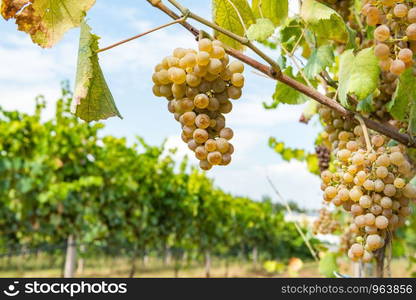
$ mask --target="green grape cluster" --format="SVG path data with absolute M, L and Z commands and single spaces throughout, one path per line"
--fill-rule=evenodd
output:
M 380 66 L 383 71 L 389 72 L 397 76 L 401 74 L 408 68 L 414 65 L 413 55 L 416 50 L 416 7 L 413 1 L 393 0 L 370 0 L 362 7 L 362 15 L 365 16 L 367 24 L 371 26 L 376 26 L 374 33 L 374 37 L 377 43 L 374 49 L 376 55 L 380 60 Z
M 236 100 L 241 97 L 244 84 L 244 65 L 238 61 L 229 62 L 229 58 L 221 42 L 217 40 L 212 41 L 205 38 L 198 41 L 198 51 L 191 49 L 176 48 L 171 56 L 164 58 L 161 63 L 156 66 L 152 79 L 154 84 L 153 89 L 154 96 L 165 97 L 168 101 L 168 109 L 182 126 L 182 139 L 195 154 L 196 158 L 200 161 L 200 169 L 209 170 L 215 165 L 228 165 L 231 161 L 231 156 L 234 151 L 234 147 L 229 141 L 234 136 L 231 128 L 226 127 L 225 114 L 231 113 L 233 106 L 230 100 Z
M 336 158 L 334 162 L 335 170 L 327 170 L 321 173 L 322 184 L 321 188 L 324 192 L 324 200 L 337 206 L 341 206 L 353 217 L 349 228 L 357 237 L 356 242 L 348 249 L 348 256 L 354 261 L 369 262 L 373 257 L 373 252 L 384 246 L 386 236 L 405 223 L 405 218 L 411 214 L 410 201 L 416 198 L 416 188 L 409 182 L 415 173 L 406 157 L 404 146 L 388 146 L 388 139 L 380 135 L 366 131 L 359 125 L 351 127 L 348 122 L 326 108 L 322 106 L 319 110 L 320 117 L 326 126 L 327 141 L 333 147 L 332 151 Z
M 335 218 L 332 212 L 328 210 L 328 209 L 324 207 L 324 208 L 320 209 L 318 218 L 313 222 L 312 231 L 315 234 L 329 234 L 333 233 L 338 229 L 339 229 L 340 224 L 339 223 Z

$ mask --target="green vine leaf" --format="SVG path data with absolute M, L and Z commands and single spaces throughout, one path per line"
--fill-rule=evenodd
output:
M 115 104 L 114 100 L 105 80 L 103 73 L 99 64 L 97 52 L 99 37 L 91 33 L 91 28 L 84 22 L 81 26 L 77 70 L 74 96 L 71 105 L 71 111 L 80 118 L 88 122 L 102 120 L 114 116 L 122 118 Z
M 255 22 L 254 16 L 249 4 L 248 4 L 247 0 L 213 0 L 213 19 L 215 23 L 223 28 L 228 30 L 242 37 L 246 35 L 245 28 L 247 28 Z M 215 37 L 227 45 L 235 49 L 239 50 L 243 50 L 244 46 L 235 40 L 216 31 L 214 33 Z M 242 20 L 244 24 L 241 23 L 240 16 Z
M 310 173 L 318 175 L 320 174 L 319 165 L 319 160 L 316 154 L 311 153 L 307 153 L 305 150 L 286 147 L 285 143 L 277 141 L 274 137 L 270 137 L 268 143 L 269 147 L 273 149 L 277 154 L 279 154 L 282 159 L 286 161 L 296 160 L 302 162 L 306 162 L 307 167 Z
M 325 5 L 317 1 L 313 0 L 306 0 L 302 2 L 301 12 L 301 16 L 311 30 L 317 35 L 318 39 L 321 43 L 328 40 L 331 40 L 342 43 L 347 43 L 349 39 L 349 33 L 346 25 L 343 19 L 337 12 Z
M 370 96 L 378 87 L 380 70 L 378 60 L 374 54 L 374 48 L 368 48 L 361 51 L 355 57 L 352 49 L 346 51 L 341 55 L 340 59 L 339 82 L 339 88 L 338 93 L 341 104 L 347 107 L 349 106 L 347 96 L 349 94 L 355 95 L 359 101 L 363 100 Z
M 292 52 L 294 48 L 300 39 L 300 42 L 304 42 L 304 38 L 302 36 L 303 30 L 303 25 L 301 24 L 302 20 L 297 17 L 293 17 L 295 18 L 289 19 L 287 20 L 285 25 L 283 25 L 280 29 L 279 33 L 278 42 L 284 46 L 289 52 Z
M 285 84 L 281 83 L 282 82 L 277 82 L 274 94 L 273 95 L 273 101 L 271 105 L 264 104 L 265 109 L 273 109 L 277 107 L 280 103 L 291 104 L 302 104 L 308 101 L 310 98 L 301 93 Z M 300 82 L 306 84 L 305 82 L 299 74 L 296 76 L 293 75 L 293 70 L 290 65 L 283 73 L 288 76 L 295 79 Z
M 288 0 L 252 0 L 252 7 L 255 18 L 267 18 L 271 20 L 275 26 L 279 26 L 285 21 L 288 16 L 289 5 L 288 4 Z
M 360 101 L 357 105 L 357 111 L 363 112 L 366 113 L 370 113 L 375 111 L 374 103 L 373 102 L 373 95 L 371 95 L 366 98 Z
M 71 0 L 3 0 L 1 3 L 1 13 L 4 19 L 15 19 L 17 25 L 19 30 L 30 34 L 33 42 L 44 48 L 49 48 L 53 46 L 63 37 L 64 33 L 73 28 L 80 26 L 87 12 L 94 4 L 96 0 L 85 0 L 81 1 Z
M 337 257 L 336 253 L 330 252 L 328 252 L 324 254 L 319 263 L 319 272 L 326 277 L 330 278 L 335 277 L 334 272 L 338 271 Z
M 391 101 L 386 105 L 387 109 L 394 118 L 401 121 L 404 121 L 408 115 L 409 110 L 409 106 L 413 107 L 415 104 L 416 96 L 416 92 L 414 88 L 416 85 L 416 79 L 411 68 L 409 68 L 402 73 L 399 80 L 396 90 L 393 96 Z
M 325 45 L 313 50 L 313 51 L 304 69 L 305 76 L 309 79 L 312 79 L 326 68 L 331 66 L 334 62 L 334 58 L 333 47 L 330 45 Z
M 269 19 L 263 18 L 261 19 L 257 19 L 255 24 L 252 24 L 248 29 L 246 35 L 248 39 L 252 41 L 255 40 L 261 42 L 262 42 L 268 39 L 274 32 L 275 28 L 273 24 Z

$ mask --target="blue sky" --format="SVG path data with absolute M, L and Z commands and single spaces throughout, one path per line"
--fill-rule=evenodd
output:
M 314 122 L 307 126 L 297 121 L 304 107 L 282 105 L 276 110 L 267 111 L 263 109 L 262 102 L 269 101 L 274 90 L 275 82 L 255 74 L 251 68 L 247 67 L 245 72 L 246 82 L 242 98 L 234 103 L 234 109 L 227 117 L 227 126 L 234 128 L 235 136 L 233 142 L 235 149 L 232 163 L 226 167 L 217 167 L 208 172 L 209 176 L 215 179 L 216 184 L 226 190 L 236 194 L 260 199 L 262 195 L 274 195 L 266 180 L 266 175 L 269 175 L 285 198 L 294 200 L 302 206 L 310 208 L 319 207 L 321 202 L 320 182 L 318 178 L 308 173 L 303 163 L 282 161 L 267 145 L 268 138 L 272 136 L 284 141 L 288 146 L 303 148 L 313 152 L 313 142 L 321 127 Z M 198 162 L 180 139 L 180 126 L 166 109 L 166 101 L 153 96 L 151 92 L 151 76 L 153 68 L 164 56 L 170 55 L 174 47 L 195 47 L 194 37 L 179 25 L 175 25 L 100 54 L 100 62 L 109 86 L 124 120 L 113 118 L 105 121 L 105 133 L 117 136 L 127 136 L 131 141 L 137 135 L 144 137 L 149 144 L 160 144 L 166 139 L 169 147 L 178 147 L 177 156 L 190 155 L 192 164 Z M 60 93 L 60 82 L 68 78 L 72 84 L 75 77 L 79 29 L 74 29 L 67 33 L 59 44 L 52 49 L 42 49 L 32 43 L 27 35 L 16 30 L 16 25 L 11 21 L 7 22 L 0 19 L 0 105 L 7 109 L 17 109 L 28 112 L 33 111 L 35 95 L 44 94 L 50 106 L 46 117 L 53 115 L 53 103 Z M 120 1 L 98 0 L 88 15 L 88 21 L 95 34 L 101 36 L 100 46 L 102 47 L 170 21 L 168 17 L 149 5 L 147 1 L 127 0 Z M 205 18 L 210 18 L 211 9 L 209 0 L 194 1 L 184 0 L 180 2 Z M 278 52 L 267 51 L 271 56 L 277 58 Z M 198 28 L 202 28 L 199 24 L 195 24 Z M 255 54 L 247 52 L 251 57 Z

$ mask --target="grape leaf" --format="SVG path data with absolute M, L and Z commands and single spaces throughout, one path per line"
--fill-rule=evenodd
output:
M 310 98 L 301 93 L 285 84 L 281 83 L 282 82 L 277 82 L 274 94 L 273 95 L 273 100 L 272 104 L 268 105 L 269 104 L 263 104 L 266 109 L 273 109 L 277 107 L 280 103 L 291 104 L 302 104 L 308 101 Z M 305 82 L 298 73 L 297 77 L 293 75 L 293 70 L 290 65 L 283 73 L 288 76 L 295 79 L 300 82 L 305 83 Z
M 356 96 L 359 101 L 363 100 L 372 94 L 378 86 L 380 69 L 378 59 L 375 57 L 373 48 L 368 48 L 360 51 L 355 57 L 352 49 L 344 52 L 340 57 L 339 86 L 338 94 L 341 104 L 348 107 L 347 95 L 352 94 Z
M 281 27 L 279 32 L 279 36 L 278 40 L 280 44 L 281 44 L 291 53 L 296 44 L 298 44 L 299 39 L 305 39 L 302 36 L 303 29 L 303 25 L 300 23 L 303 21 L 296 17 L 287 20 L 286 24 Z
M 49 48 L 55 45 L 69 29 L 79 26 L 84 18 L 86 13 L 94 4 L 96 0 L 86 0 L 82 1 L 70 0 L 3 0 L 1 4 L 1 14 L 5 20 L 15 19 L 18 26 L 18 30 L 28 33 L 31 37 L 33 42 L 44 48 Z
M 255 18 L 267 18 L 272 21 L 274 25 L 278 26 L 282 24 L 288 16 L 289 5 L 288 4 L 288 0 L 252 0 L 252 7 Z
M 370 113 L 375 111 L 375 109 L 373 101 L 373 95 L 369 95 L 368 97 L 360 101 L 357 105 L 357 111 L 363 112 L 366 113 Z
M 252 24 L 248 29 L 246 35 L 248 39 L 252 41 L 255 40 L 261 42 L 267 40 L 274 32 L 275 28 L 273 24 L 269 19 L 263 18 L 261 19 L 257 19 L 255 24 Z
M 319 159 L 316 154 L 308 154 L 306 158 L 306 162 L 307 166 L 309 172 L 313 174 L 320 175 L 319 160 Z
M 416 93 L 414 88 L 416 84 L 416 79 L 411 68 L 409 68 L 402 73 L 399 80 L 395 93 L 394 93 L 391 101 L 386 105 L 387 109 L 394 118 L 401 121 L 405 120 L 408 114 L 409 110 L 409 105 L 414 107 L 416 98 Z
M 329 278 L 335 277 L 334 272 L 338 272 L 337 258 L 336 254 L 331 252 L 326 252 L 320 260 L 319 265 L 319 272 L 326 277 L 331 277 Z
M 314 174 L 318 175 L 320 174 L 319 169 L 319 160 L 316 154 L 308 153 L 303 149 L 299 149 L 287 147 L 284 142 L 279 142 L 274 138 L 270 136 L 268 143 L 269 147 L 273 149 L 276 153 L 280 155 L 282 159 L 286 161 L 290 161 L 294 159 L 298 161 L 305 162 L 309 171 Z
M 249 4 L 248 4 L 247 0 L 213 0 L 213 19 L 215 23 L 224 28 L 240 36 L 245 36 L 245 29 L 254 23 L 254 16 Z M 215 37 L 227 45 L 238 50 L 243 50 L 244 46 L 235 40 L 216 31 L 214 33 Z M 242 20 L 244 24 L 241 23 L 240 16 Z
M 310 79 L 313 79 L 318 74 L 323 71 L 326 67 L 330 67 L 334 62 L 334 58 L 333 47 L 330 45 L 325 45 L 313 50 L 313 51 L 304 69 L 305 76 Z
M 71 105 L 71 111 L 80 118 L 88 122 L 95 120 L 96 121 L 115 116 L 122 118 L 116 106 L 113 98 L 105 80 L 104 76 L 98 61 L 98 56 L 96 52 L 98 49 L 98 43 L 99 37 L 91 33 L 91 28 L 84 22 L 81 26 L 76 79 L 74 96 Z
M 308 26 L 317 36 L 319 41 L 322 43 L 323 41 L 332 40 L 342 43 L 347 43 L 349 39 L 349 35 L 346 24 L 341 16 L 337 12 L 325 5 L 318 2 L 314 0 L 306 0 L 302 2 L 301 12 L 301 16 Z

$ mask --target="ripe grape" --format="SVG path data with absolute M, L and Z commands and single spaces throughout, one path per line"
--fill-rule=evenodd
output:
M 209 99 L 207 95 L 205 94 L 197 94 L 199 95 L 195 96 L 194 101 L 195 107 L 202 109 L 206 108 L 209 104 Z
M 205 160 L 207 158 L 208 152 L 205 148 L 204 146 L 199 146 L 197 147 L 196 147 L 195 151 L 195 155 L 197 159 L 201 160 Z
M 223 66 L 220 60 L 216 58 L 211 58 L 209 62 L 208 67 L 207 69 L 210 74 L 215 75 L 219 74 L 223 69 Z
M 384 60 L 380 60 L 379 64 L 381 69 L 384 71 L 390 71 L 391 66 L 393 62 L 393 59 L 389 57 L 390 58 L 388 58 Z
M 224 103 L 220 104 L 219 111 L 221 113 L 226 114 L 231 112 L 232 110 L 233 105 L 232 105 L 231 101 L 228 100 Z
M 211 57 L 219 59 L 222 59 L 225 55 L 225 51 L 223 47 L 215 46 L 213 46 L 211 52 Z
M 223 128 L 220 132 L 220 134 L 219 134 L 221 138 L 224 138 L 228 140 L 232 139 L 233 135 L 233 132 L 231 128 Z
M 376 234 L 370 234 L 372 235 L 368 235 L 366 239 L 366 246 L 369 250 L 373 251 L 378 249 L 382 247 L 382 241 L 380 236 Z
M 389 39 L 390 37 L 390 30 L 388 26 L 384 25 L 379 25 L 374 32 L 374 36 L 377 41 L 383 42 Z
M 406 64 L 401 60 L 400 59 L 396 59 L 395 61 L 394 59 L 390 67 L 390 72 L 396 75 L 401 75 L 399 74 L 403 73 L 406 68 Z
M 234 99 L 239 99 L 241 97 L 242 93 L 241 88 L 235 86 L 231 86 L 227 88 L 227 94 L 229 98 Z
M 206 160 L 201 160 L 199 164 L 200 168 L 203 170 L 207 171 L 211 169 L 212 167 L 212 165 Z
M 229 141 L 224 138 L 220 138 L 216 140 L 216 148 L 217 148 L 219 152 L 223 153 L 227 153 L 229 149 Z
M 188 86 L 192 87 L 196 87 L 200 85 L 201 81 L 201 77 L 200 77 L 196 74 L 188 73 L 186 76 L 186 82 Z
M 204 38 L 198 41 L 198 47 L 200 51 L 211 52 L 212 48 L 212 41 L 210 39 Z
M 225 165 L 224 166 L 229 164 L 230 163 L 232 159 L 231 154 L 227 153 L 222 155 L 222 160 L 221 165 Z
M 388 59 L 390 55 L 390 49 L 387 45 L 383 43 L 379 43 L 379 44 L 375 46 L 374 51 L 375 54 L 379 59 L 384 60 Z
M 411 8 L 408 12 L 407 17 L 409 23 L 416 23 L 416 7 Z
M 231 72 L 232 73 L 243 73 L 244 69 L 244 65 L 240 62 L 239 61 L 235 61 L 229 64 L 229 69 Z
M 377 25 L 380 21 L 380 17 L 381 15 L 379 9 L 376 7 L 372 6 L 368 8 L 366 12 L 367 16 L 366 17 L 366 21 L 368 25 L 373 26 Z
M 406 16 L 408 12 L 408 7 L 404 4 L 398 4 L 394 7 L 393 12 L 396 17 L 402 18 Z
M 180 118 L 181 123 L 188 126 L 193 126 L 195 121 L 196 116 L 195 112 L 191 111 L 183 114 Z
M 204 114 L 199 114 L 195 119 L 195 125 L 199 128 L 205 129 L 209 127 L 210 125 L 210 119 L 208 115 Z
M 405 49 L 401 49 L 398 54 L 398 58 L 402 61 L 406 63 L 407 62 L 412 62 L 413 58 L 413 54 L 412 50 L 411 50 L 407 48 L 403 48 Z
M 210 164 L 214 165 L 218 165 L 220 164 L 222 160 L 222 156 L 220 152 L 219 151 L 209 152 L 207 159 Z
M 217 148 L 217 144 L 216 140 L 212 139 L 208 139 L 205 143 L 205 148 L 208 152 L 212 152 L 216 150 Z
M 197 143 L 201 144 L 205 142 L 208 138 L 208 132 L 206 130 L 198 128 L 199 129 L 195 129 L 195 131 L 193 133 L 193 138 Z
M 407 38 L 411 41 L 415 41 L 416 39 L 416 23 L 413 23 L 409 25 L 406 30 L 406 34 Z
M 231 77 L 231 83 L 236 87 L 243 87 L 244 83 L 244 76 L 240 73 L 233 73 Z
M 210 60 L 210 55 L 209 53 L 204 51 L 201 51 L 197 54 L 196 59 L 198 66 L 207 66 L 209 64 Z
M 356 257 L 361 257 L 364 253 L 364 249 L 362 245 L 357 243 L 356 243 L 351 246 L 351 253 Z

